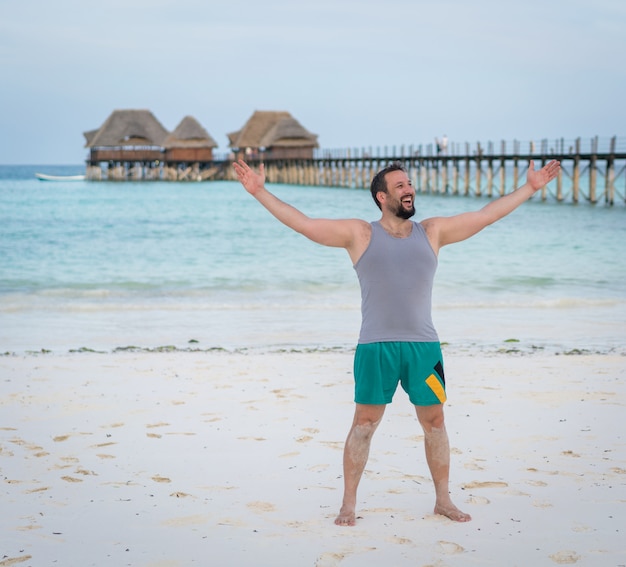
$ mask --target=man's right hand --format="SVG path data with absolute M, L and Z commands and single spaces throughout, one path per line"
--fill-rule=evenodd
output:
M 245 161 L 240 159 L 238 162 L 234 162 L 233 165 L 239 181 L 251 195 L 255 195 L 263 190 L 265 181 L 264 164 L 260 164 L 259 172 L 254 171 Z

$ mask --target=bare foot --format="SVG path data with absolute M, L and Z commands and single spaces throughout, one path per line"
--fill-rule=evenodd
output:
M 334 523 L 339 526 L 355 526 L 356 522 L 355 512 L 353 508 L 342 506 L 339 514 L 335 519 Z
M 459 510 L 455 505 L 450 502 L 449 504 L 443 505 L 438 504 L 435 506 L 434 513 L 445 516 L 454 521 L 461 522 L 467 522 L 471 520 L 471 516 Z

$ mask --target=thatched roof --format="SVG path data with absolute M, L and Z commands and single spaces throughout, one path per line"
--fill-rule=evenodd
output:
M 309 132 L 295 119 L 287 111 L 256 111 L 240 131 L 228 134 L 229 141 L 232 148 L 254 148 L 283 146 L 294 147 L 318 147 L 317 136 Z
M 216 148 L 218 144 L 214 140 L 193 116 L 186 116 L 171 134 L 169 134 L 163 142 L 163 146 L 167 149 L 172 148 Z
M 149 110 L 115 110 L 106 120 L 93 136 L 89 136 L 93 131 L 84 133 L 87 140 L 86 147 L 119 146 L 143 146 L 147 145 L 162 146 L 163 142 L 169 133 L 154 116 Z
M 86 146 L 88 146 L 90 142 L 95 136 L 98 133 L 99 129 L 94 129 L 96 130 L 91 130 L 83 133 L 84 136 L 86 140 Z

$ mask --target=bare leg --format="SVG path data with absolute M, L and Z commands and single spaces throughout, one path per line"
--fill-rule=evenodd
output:
M 348 526 L 354 526 L 356 522 L 355 510 L 357 489 L 367 461 L 372 437 L 381 420 L 385 410 L 385 405 L 370 405 L 356 404 L 354 419 L 345 443 L 343 459 L 344 483 L 344 493 L 341 510 L 335 521 L 335 525 Z
M 449 493 L 450 450 L 448 437 L 444 422 L 443 405 L 435 405 L 431 406 L 416 406 L 417 417 L 424 431 L 425 437 L 425 449 L 427 461 L 435 487 L 436 499 L 434 513 L 443 515 L 455 521 L 464 522 L 471 520 L 471 516 L 461 511 L 452 503 Z

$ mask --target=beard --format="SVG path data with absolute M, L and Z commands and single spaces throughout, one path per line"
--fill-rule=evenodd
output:
M 405 220 L 409 219 L 414 216 L 416 212 L 414 204 L 412 204 L 410 208 L 405 208 L 401 202 L 398 202 L 394 208 L 393 212 L 397 217 Z

